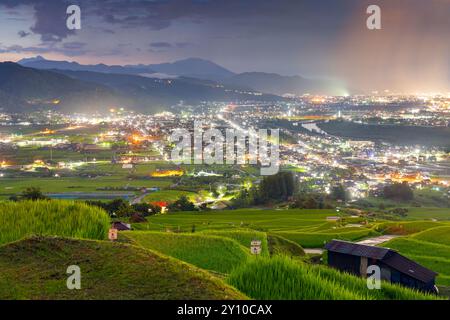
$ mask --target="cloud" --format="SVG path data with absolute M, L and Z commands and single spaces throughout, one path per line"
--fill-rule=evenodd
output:
M 66 0 L 55 0 L 51 1 L 45 0 L 2 0 L 0 5 L 5 6 L 8 8 L 15 8 L 24 5 L 32 6 L 34 10 L 34 24 L 30 29 L 32 32 L 41 36 L 41 41 L 51 43 L 60 42 L 72 34 L 74 34 L 74 30 L 69 30 L 66 26 L 66 21 L 67 17 L 66 10 L 69 4 Z
M 19 34 L 20 38 L 24 38 L 30 35 L 32 33 L 28 32 L 27 32 L 23 30 L 22 30 L 18 32 L 18 36 Z
M 171 48 L 172 46 L 172 44 L 167 42 L 154 42 L 150 44 L 150 47 L 155 48 Z
M 80 56 L 85 54 L 89 52 L 88 50 L 84 49 L 86 45 L 85 43 L 77 42 L 68 42 L 70 43 L 65 43 L 61 45 L 47 46 L 42 45 L 40 46 L 24 46 L 18 45 L 4 46 L 0 46 L 0 53 L 18 53 L 35 54 L 56 53 L 60 53 L 70 57 Z

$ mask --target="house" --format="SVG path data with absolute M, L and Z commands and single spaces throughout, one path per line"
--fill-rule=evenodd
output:
M 113 229 L 117 229 L 119 231 L 126 231 L 131 230 L 131 226 L 132 225 L 128 224 L 118 221 L 117 221 L 113 223 Z
M 423 291 L 432 292 L 437 292 L 435 285 L 435 279 L 438 274 L 403 256 L 396 251 L 388 248 L 378 247 L 358 244 L 350 242 L 338 240 L 333 240 L 326 244 L 325 248 L 328 252 L 328 265 L 339 270 L 364 277 L 367 276 L 367 267 L 373 265 L 379 266 L 381 271 L 381 279 L 387 281 Z

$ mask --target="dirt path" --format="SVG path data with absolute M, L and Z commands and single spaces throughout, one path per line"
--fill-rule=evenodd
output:
M 359 244 L 374 246 L 384 243 L 392 239 L 399 237 L 398 235 L 383 235 L 381 236 L 370 238 L 357 242 Z

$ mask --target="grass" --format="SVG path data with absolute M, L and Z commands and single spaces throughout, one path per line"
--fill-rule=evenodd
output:
M 100 192 L 96 189 L 102 188 L 113 187 L 120 188 L 128 186 L 133 187 L 166 187 L 171 184 L 171 181 L 166 179 L 138 179 L 128 180 L 124 177 L 120 176 L 100 176 L 95 178 L 79 177 L 42 178 L 37 179 L 32 177 L 28 178 L 0 178 L 0 197 L 9 197 L 9 196 L 21 193 L 26 188 L 31 186 L 40 188 L 45 193 L 84 192 Z M 108 193 L 112 193 L 115 191 L 108 191 Z
M 4 202 L 0 204 L 0 244 L 15 241 L 27 236 L 34 235 L 50 235 L 90 239 L 105 239 L 110 225 L 110 219 L 106 212 L 98 208 L 89 206 L 85 204 L 66 201 L 43 201 Z
M 443 226 L 443 223 L 439 222 L 427 221 L 410 221 L 406 222 L 386 222 L 377 224 L 375 229 L 380 232 L 385 234 L 398 235 L 409 235 L 440 226 Z
M 409 212 L 408 211 L 408 216 L 405 218 L 408 220 L 423 220 L 427 219 L 446 220 L 450 220 L 450 208 L 433 208 L 431 207 L 427 208 L 423 207 L 425 208 L 408 208 Z
M 450 225 L 446 226 L 443 226 L 430 229 L 427 230 L 414 235 L 413 238 L 417 240 L 419 240 L 440 244 L 450 246 Z
M 271 256 L 278 255 L 283 255 L 295 258 L 301 257 L 305 255 L 305 252 L 301 246 L 294 242 L 286 239 L 280 236 L 270 234 L 267 236 L 268 242 L 269 252 Z
M 211 235 L 223 237 L 232 239 L 236 241 L 244 247 L 250 251 L 250 247 L 251 241 L 256 240 L 261 240 L 261 248 L 262 250 L 261 255 L 269 255 L 269 250 L 267 238 L 267 234 L 263 232 L 253 231 L 234 230 L 232 231 L 216 231 L 204 231 L 203 233 L 207 235 Z
M 133 231 L 120 234 L 134 243 L 143 247 L 154 250 L 192 264 L 203 269 L 209 270 L 221 273 L 228 273 L 234 268 L 248 259 L 250 255 L 250 251 L 240 245 L 237 241 L 227 238 L 202 234 L 186 234 L 138 231 Z
M 440 285 L 445 285 L 450 286 L 450 246 L 436 243 L 419 240 L 414 237 L 397 238 L 393 239 L 388 242 L 383 244 L 382 246 L 397 250 L 402 254 L 424 266 L 434 271 L 439 273 L 436 283 Z
M 378 233 L 370 229 L 364 228 L 360 228 L 360 230 L 352 231 L 345 231 L 341 232 L 337 231 L 333 232 L 278 232 L 274 233 L 298 244 L 306 248 L 322 248 L 325 243 L 333 239 L 338 239 L 350 241 L 354 241 L 365 237 L 378 235 Z
M 380 290 L 371 290 L 367 288 L 366 280 L 325 267 L 305 264 L 282 256 L 256 259 L 237 267 L 228 278 L 229 283 L 253 299 L 270 300 L 362 300 L 369 299 L 384 300 L 431 299 L 435 297 L 384 282 Z
M 246 299 L 246 296 L 242 294 L 219 279 L 202 270 L 174 259 L 130 245 L 103 241 L 81 240 L 54 238 L 33 238 L 5 245 L 0 247 L 0 300 L 7 299 L 18 299 L 63 300 L 67 299 L 80 300 L 94 299 L 111 300 L 125 299 L 174 300 Z M 68 290 L 66 286 L 67 275 L 66 270 L 69 265 L 78 265 L 81 270 L 81 290 Z
M 325 224 L 329 225 L 326 220 L 326 216 L 331 216 L 335 214 L 335 210 L 272 210 L 250 209 L 203 212 L 179 212 L 149 217 L 147 224 L 134 225 L 141 230 L 147 230 L 164 231 L 167 229 L 184 231 L 189 232 L 194 224 L 196 227 L 197 231 L 206 230 L 240 230 L 243 228 L 266 232 L 285 231 L 285 230 L 292 231 L 312 230 Z

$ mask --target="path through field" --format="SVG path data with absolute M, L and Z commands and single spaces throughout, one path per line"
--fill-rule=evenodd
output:
M 375 246 L 383 243 L 389 241 L 394 238 L 399 237 L 398 235 L 381 235 L 383 236 L 379 236 L 370 238 L 357 242 L 359 244 L 373 246 Z M 322 254 L 324 250 L 325 249 L 319 248 L 304 248 L 305 253 L 310 254 Z
M 383 235 L 381 236 L 370 238 L 357 242 L 358 244 L 374 246 L 387 242 L 394 238 L 399 237 L 398 235 Z

